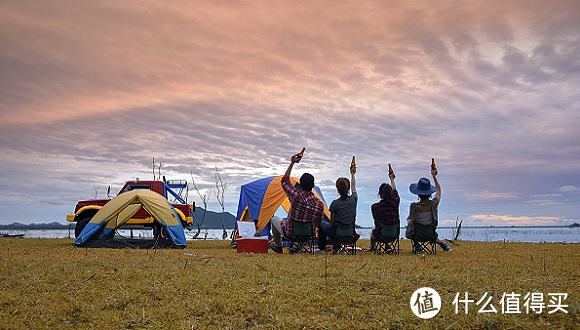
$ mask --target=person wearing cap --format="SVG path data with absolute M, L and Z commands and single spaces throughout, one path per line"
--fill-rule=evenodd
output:
M 431 172 L 435 186 L 431 185 L 430 179 L 424 178 L 420 178 L 418 182 L 410 185 L 410 192 L 419 196 L 419 202 L 411 203 L 409 215 L 407 219 L 407 226 L 406 237 L 413 240 L 414 230 L 414 224 L 429 225 L 433 224 L 437 229 L 438 223 L 438 208 L 441 198 L 441 187 L 437 177 L 437 170 L 432 170 Z M 443 250 L 447 251 L 451 251 L 451 248 L 445 242 L 441 241 L 438 237 L 437 231 L 435 231 L 436 243 L 440 245 Z M 431 197 L 434 192 L 435 195 L 432 199 Z
M 322 201 L 316 197 L 312 191 L 314 187 L 314 176 L 309 173 L 304 173 L 300 179 L 300 185 L 294 186 L 290 180 L 290 175 L 294 164 L 300 160 L 298 155 L 291 156 L 291 162 L 281 180 L 282 187 L 289 199 L 291 206 L 289 210 L 287 219 L 282 219 L 278 217 L 271 218 L 273 241 L 270 247 L 275 253 L 283 253 L 282 246 L 282 235 L 289 238 L 292 234 L 292 221 L 312 223 L 313 229 L 319 227 L 324 217 L 324 205 Z

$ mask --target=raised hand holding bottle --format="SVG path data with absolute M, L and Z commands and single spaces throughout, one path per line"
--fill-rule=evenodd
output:
M 303 156 L 305 151 L 305 148 L 301 148 L 303 149 L 298 153 L 295 155 L 297 159 L 296 162 L 297 163 L 299 163 Z
M 431 167 L 432 176 L 433 175 L 437 175 L 438 172 L 437 169 L 434 158 L 432 158 Z

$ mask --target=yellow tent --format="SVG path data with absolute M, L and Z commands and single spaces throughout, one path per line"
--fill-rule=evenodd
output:
M 185 235 L 181 223 L 180 218 L 166 198 L 156 192 L 148 190 L 134 190 L 120 194 L 111 200 L 98 211 L 77 237 L 74 244 L 81 245 L 90 239 L 96 239 L 106 240 L 113 237 L 116 229 L 126 223 L 139 209 L 143 208 L 157 221 L 165 228 L 174 245 L 186 245 Z M 99 237 L 94 237 L 96 233 Z

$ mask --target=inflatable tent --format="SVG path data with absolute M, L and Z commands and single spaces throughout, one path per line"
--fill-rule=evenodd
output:
M 239 221 L 254 221 L 260 232 L 261 236 L 270 236 L 270 220 L 281 206 L 287 213 L 290 208 L 290 202 L 283 189 L 281 183 L 282 176 L 273 176 L 242 185 L 240 195 L 236 220 Z M 319 188 L 315 186 L 312 190 L 316 197 L 323 201 L 326 216 L 330 219 L 330 214 L 327 205 Z M 289 177 L 293 185 L 300 181 L 295 177 Z
M 179 217 L 167 199 L 161 195 L 153 191 L 147 190 L 134 190 L 120 194 L 111 200 L 99 210 L 81 232 L 73 243 L 78 246 L 103 247 L 122 247 L 113 243 L 107 245 L 107 242 L 113 238 L 116 229 L 124 224 L 136 213 L 143 207 L 154 220 L 159 222 L 169 236 L 169 240 L 154 240 L 155 246 L 167 245 L 157 241 L 169 241 L 173 247 L 186 247 L 186 241 L 185 234 Z M 132 247 L 137 240 L 132 240 Z

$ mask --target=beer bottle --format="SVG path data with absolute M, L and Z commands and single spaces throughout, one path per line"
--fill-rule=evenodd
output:
M 431 171 L 437 171 L 437 168 L 435 163 L 434 158 L 432 158 L 431 167 Z
M 390 175 L 394 173 L 394 172 L 390 163 L 388 165 L 388 174 Z
M 355 156 L 353 156 L 352 159 L 350 166 L 351 169 L 356 168 Z
M 305 148 L 301 148 L 303 149 L 297 154 L 296 155 L 297 158 L 296 163 L 299 163 L 301 159 L 302 158 L 305 151 Z

